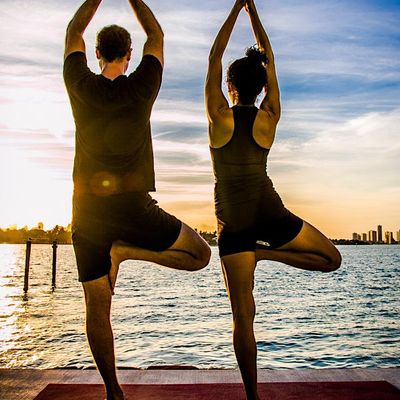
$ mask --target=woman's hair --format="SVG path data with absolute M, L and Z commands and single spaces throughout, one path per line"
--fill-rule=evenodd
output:
M 110 25 L 103 28 L 98 32 L 97 37 L 97 41 L 96 46 L 102 57 L 108 62 L 112 62 L 117 59 L 119 59 L 126 56 L 131 47 L 131 36 L 127 30 L 117 25 Z
M 227 76 L 227 81 L 232 84 L 237 91 L 239 101 L 245 104 L 253 104 L 260 93 L 262 89 L 267 83 L 266 66 L 268 62 L 268 58 L 264 52 L 260 51 L 257 47 L 253 46 L 246 50 L 246 57 L 236 60 L 228 67 Z

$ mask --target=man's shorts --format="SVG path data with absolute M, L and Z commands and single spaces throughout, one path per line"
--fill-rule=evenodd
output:
M 111 267 L 110 251 L 113 242 L 119 240 L 130 243 L 134 246 L 154 251 L 165 251 L 174 244 L 180 233 L 182 223 L 175 217 L 161 209 L 148 193 L 126 193 L 102 197 L 89 194 L 74 195 L 73 202 L 73 212 L 72 235 L 73 243 L 79 274 L 79 281 L 84 282 L 94 280 L 108 274 Z

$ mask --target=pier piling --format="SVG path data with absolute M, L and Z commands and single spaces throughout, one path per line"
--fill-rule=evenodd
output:
M 52 290 L 54 291 L 56 287 L 56 273 L 57 255 L 57 241 L 53 241 L 52 247 L 53 249 L 52 268 Z
M 30 262 L 31 248 L 32 242 L 29 238 L 26 243 L 26 250 L 25 265 L 24 284 L 24 291 L 26 294 L 28 290 L 29 276 L 29 270 Z

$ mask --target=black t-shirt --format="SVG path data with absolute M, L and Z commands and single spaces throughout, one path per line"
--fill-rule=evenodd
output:
M 154 165 L 150 121 L 151 110 L 160 88 L 162 76 L 162 66 L 158 59 L 151 55 L 145 55 L 136 70 L 128 76 L 122 75 L 113 80 L 94 73 L 88 68 L 86 56 L 84 52 L 74 52 L 64 60 L 64 79 L 70 100 L 76 127 L 75 141 L 76 145 L 73 176 L 75 192 L 91 193 L 97 195 L 106 195 L 119 193 L 155 191 Z

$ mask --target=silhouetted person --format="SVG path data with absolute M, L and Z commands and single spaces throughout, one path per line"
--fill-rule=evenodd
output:
M 260 20 L 253 0 L 237 0 L 229 16 L 218 33 L 209 56 L 209 67 L 206 85 L 206 105 L 209 122 L 209 137 L 215 177 L 215 206 L 218 223 L 218 242 L 226 288 L 230 299 L 233 316 L 233 342 L 237 360 L 240 368 L 248 399 L 259 399 L 257 391 L 256 345 L 253 329 L 255 310 L 253 292 L 254 271 L 259 260 L 274 260 L 302 269 L 327 272 L 336 270 L 341 265 L 341 256 L 335 247 L 321 232 L 286 209 L 266 173 L 267 156 L 274 140 L 276 127 L 280 117 L 280 99 L 273 54 L 269 40 Z M 233 104 L 231 109 L 221 89 L 222 79 L 222 58 L 237 18 L 244 6 L 248 12 L 257 43 L 257 48 L 250 48 L 246 53 L 246 57 L 236 60 L 230 65 L 227 76 L 229 96 Z M 266 92 L 259 109 L 254 104 L 263 87 Z
M 83 284 L 86 302 L 86 323 L 88 340 L 96 363 L 105 383 L 108 399 L 123 399 L 123 394 L 116 376 L 113 333 L 110 321 L 111 300 L 120 262 L 127 259 L 145 260 L 176 269 L 192 271 L 205 267 L 209 263 L 210 250 L 205 241 L 186 225 L 161 209 L 148 193 L 155 190 L 155 185 L 150 120 L 151 110 L 160 88 L 163 66 L 163 32 L 152 12 L 142 0 L 129 0 L 136 17 L 147 35 L 142 59 L 135 72 L 125 75 L 132 53 L 130 35 L 125 29 L 115 25 L 105 27 L 97 34 L 96 53 L 102 74 L 96 75 L 87 67 L 83 34 L 102 0 L 86 0 L 78 10 L 68 26 L 66 36 L 64 70 L 64 77 L 71 104 L 76 126 L 76 148 L 73 177 L 74 183 L 73 210 L 73 241 L 80 280 Z

